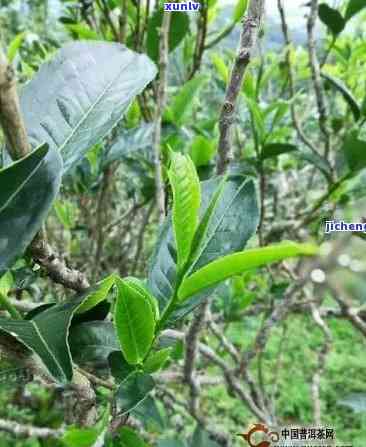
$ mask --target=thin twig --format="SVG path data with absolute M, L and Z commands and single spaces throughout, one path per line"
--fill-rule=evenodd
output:
M 327 112 L 324 89 L 323 89 L 318 58 L 316 52 L 316 42 L 315 27 L 318 14 L 318 0 L 311 0 L 310 5 L 310 11 L 307 23 L 309 60 L 310 65 L 318 112 L 319 118 L 318 116 L 319 127 L 324 139 L 325 149 L 324 154 L 327 159 L 330 149 L 330 135 L 327 124 Z
M 165 197 L 164 184 L 162 170 L 161 136 L 162 118 L 166 101 L 167 80 L 168 56 L 169 44 L 168 39 L 171 20 L 171 14 L 168 12 L 164 12 L 162 24 L 160 31 L 159 64 L 159 77 L 156 109 L 154 121 L 154 135 L 153 139 L 154 151 L 155 176 L 156 198 L 159 221 L 161 224 L 165 216 Z

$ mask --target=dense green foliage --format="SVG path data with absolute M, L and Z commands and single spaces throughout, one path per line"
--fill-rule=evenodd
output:
M 121 447 L 208 447 L 245 445 L 236 435 L 257 421 L 270 425 L 334 427 L 339 441 L 361 447 L 366 438 L 365 276 L 365 232 L 325 235 L 324 224 L 326 220 L 365 221 L 366 167 L 366 31 L 364 25 L 366 6 L 363 1 L 312 2 L 302 7 L 307 16 L 307 32 L 300 42 L 291 40 L 293 24 L 279 0 L 275 13 L 269 6 L 235 100 L 233 117 L 225 121 L 225 94 L 232 85 L 231 69 L 236 57 L 242 18 L 258 0 L 238 0 L 226 7 L 218 0 L 203 0 L 199 13 L 173 12 L 168 22 L 161 2 L 125 0 L 21 1 L 0 1 L 1 42 L 18 76 L 20 107 L 32 152 L 19 159 L 8 132 L 12 125 L 4 117 L 7 91 L 0 85 L 0 122 L 6 136 L 2 141 L 0 180 L 0 446 Z M 229 140 L 232 159 L 225 173 L 221 171 L 222 139 L 226 125 L 232 126 Z M 275 32 L 282 37 L 271 43 L 268 37 Z M 47 436 L 36 430 L 50 428 Z

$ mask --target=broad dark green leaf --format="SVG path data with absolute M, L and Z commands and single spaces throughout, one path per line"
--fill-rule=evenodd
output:
M 156 67 L 146 56 L 136 53 L 117 43 L 80 41 L 67 44 L 48 62 L 44 64 L 34 78 L 21 91 L 21 104 L 31 144 L 35 146 L 47 141 L 51 148 L 58 148 L 62 153 L 65 172 L 81 160 L 88 150 L 105 136 L 121 118 L 134 98 L 156 76 Z
M 131 428 L 127 427 L 123 427 L 123 428 L 119 430 L 120 438 L 120 443 L 121 441 L 120 447 L 149 447 Z
M 115 351 L 110 353 L 108 357 L 108 361 L 112 376 L 119 382 L 121 382 L 127 378 L 135 369 L 135 368 L 127 363 L 120 351 Z
M 340 93 L 341 93 L 344 99 L 349 106 L 353 114 L 355 121 L 358 121 L 361 115 L 361 111 L 357 101 L 350 90 L 338 79 L 325 73 L 321 73 L 321 76 L 329 82 L 332 86 L 334 88 Z
M 69 343 L 73 359 L 77 363 L 81 365 L 86 364 L 102 364 L 102 363 L 106 364 L 109 354 L 115 351 L 120 351 L 120 346 L 115 331 L 113 323 L 105 321 L 93 321 L 89 322 L 83 323 L 70 327 Z
M 156 431 L 163 431 L 166 427 L 166 415 L 160 408 L 157 404 L 157 402 L 152 396 L 147 396 L 132 412 L 131 414 L 138 419 L 143 423 L 145 427 L 149 427 L 153 426 L 154 430 L 156 427 Z
M 282 154 L 292 152 L 297 150 L 297 146 L 291 144 L 281 143 L 272 143 L 264 146 L 261 153 L 261 158 L 264 159 L 272 158 Z
M 309 256 L 317 253 L 317 248 L 309 244 L 299 244 L 291 242 L 286 242 L 281 244 L 260 248 L 247 250 L 229 255 L 216 260 L 207 265 L 186 278 L 183 282 L 178 293 L 179 299 L 183 301 L 193 295 L 201 291 L 233 276 L 238 275 L 250 269 L 276 262 L 289 258 L 303 255 Z
M 359 139 L 356 132 L 351 132 L 345 139 L 342 149 L 348 164 L 351 171 L 358 171 L 366 167 L 366 141 Z
M 153 352 L 149 355 L 144 364 L 144 371 L 147 373 L 151 373 L 149 374 L 156 372 L 162 368 L 163 368 L 166 363 L 167 362 L 172 351 L 172 348 L 166 348 L 158 351 Z
M 210 215 L 206 226 L 206 230 L 196 250 L 188 273 L 191 274 L 212 261 L 222 256 L 244 249 L 247 242 L 255 233 L 259 220 L 259 214 L 256 191 L 254 181 L 249 178 L 241 176 L 229 177 L 224 184 L 215 206 Z M 216 179 L 208 182 L 207 187 L 213 187 L 215 192 L 220 184 L 220 179 Z M 210 203 L 206 202 L 205 211 Z
M 364 0 L 349 0 L 346 11 L 345 15 L 345 19 L 346 21 L 350 20 L 353 16 L 359 13 L 362 9 L 366 7 L 366 1 Z
M 180 87 L 178 92 L 172 99 L 170 106 L 168 110 L 168 114 L 172 119 L 173 123 L 179 126 L 185 123 L 187 117 L 191 118 L 191 114 L 189 113 L 193 106 L 194 100 L 197 96 L 199 91 L 205 84 L 209 79 L 207 75 L 201 74 L 188 81 L 181 87 Z
M 155 385 L 153 378 L 149 375 L 144 373 L 138 372 L 133 372 L 121 383 L 115 395 L 117 409 L 119 413 L 123 414 L 127 413 L 131 411 L 140 403 L 144 400 L 153 389 Z
M 31 320 L 16 320 L 0 318 L 0 330 L 4 331 L 14 337 L 37 355 L 38 355 L 50 374 L 59 382 L 64 383 L 72 380 L 73 373 L 72 362 L 68 340 L 69 330 L 71 320 L 75 312 L 88 301 L 89 296 L 93 296 L 98 287 L 98 285 L 86 292 L 83 296 L 65 303 L 52 306 L 37 314 Z M 106 297 L 109 290 L 103 289 Z
M 147 54 L 153 61 L 157 62 L 159 57 L 159 51 L 160 35 L 159 33 L 163 18 L 163 10 L 158 8 L 149 19 L 147 33 Z M 189 32 L 189 27 L 190 23 L 189 16 L 184 12 L 171 12 L 171 21 L 169 33 L 169 52 L 173 51 L 181 42 Z
M 124 357 L 129 364 L 134 365 L 142 363 L 151 346 L 154 336 L 156 316 L 152 304 L 153 299 L 141 283 L 139 286 L 136 279 L 135 281 L 117 279 L 117 299 L 115 307 L 114 321 L 118 337 Z
M 62 161 L 56 150 L 49 150 L 47 144 L 43 144 L 29 155 L 4 169 L 0 170 L 0 276 L 10 267 L 17 257 L 22 255 L 25 250 L 40 229 L 46 217 L 59 190 L 61 179 Z
M 321 3 L 318 8 L 318 12 L 320 20 L 325 24 L 332 34 L 336 36 L 342 32 L 344 28 L 346 23 L 344 19 L 339 11 L 331 7 L 325 3 Z
M 190 158 L 179 153 L 171 152 L 171 164 L 168 174 L 173 193 L 173 201 L 172 220 L 177 249 L 177 253 L 178 269 L 182 269 L 189 258 L 196 229 L 198 224 L 201 195 L 199 179 L 194 164 Z

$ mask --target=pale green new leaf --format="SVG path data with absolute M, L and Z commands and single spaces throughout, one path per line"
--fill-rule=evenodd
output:
M 313 255 L 317 253 L 317 248 L 310 244 L 301 244 L 290 242 L 285 242 L 280 244 L 262 248 L 252 249 L 232 254 L 216 260 L 202 268 L 184 280 L 178 292 L 178 298 L 182 301 L 199 292 L 231 277 L 242 273 L 247 270 L 301 255 Z
M 201 203 L 200 190 L 200 183 L 193 163 L 190 158 L 179 153 L 172 152 L 171 157 L 171 166 L 169 172 L 169 178 L 173 193 L 173 211 L 172 215 L 174 232 L 177 246 L 178 268 L 182 268 L 188 259 L 190 254 L 194 237 L 198 224 L 200 204 Z
M 194 99 L 197 95 L 199 91 L 204 85 L 208 80 L 207 75 L 198 75 L 184 84 L 179 90 L 178 94 L 172 99 L 171 105 L 169 109 L 169 113 L 174 121 L 174 124 L 179 125 L 183 124 L 187 116 L 191 116 L 189 112 L 190 112 Z
M 233 20 L 235 23 L 241 20 L 244 16 L 247 10 L 248 4 L 248 0 L 237 0 L 233 15 Z
M 138 287 L 130 281 L 117 279 L 117 299 L 115 307 L 114 321 L 118 337 L 124 357 L 129 364 L 133 365 L 142 363 L 150 348 L 154 338 L 155 326 L 155 315 L 151 304 L 151 300 L 147 297 L 145 291 L 142 291 L 142 286 Z

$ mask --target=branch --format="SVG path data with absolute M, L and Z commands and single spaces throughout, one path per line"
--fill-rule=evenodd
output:
M 325 146 L 325 157 L 328 156 L 330 149 L 330 134 L 327 125 L 327 111 L 324 92 L 321 79 L 319 63 L 316 52 L 316 46 L 315 27 L 318 14 L 318 0 L 311 0 L 310 7 L 310 12 L 307 23 L 309 59 L 315 93 L 319 118 L 318 117 L 319 127 L 323 135 Z
M 160 43 L 159 52 L 160 56 L 159 63 L 159 81 L 158 86 L 156 111 L 154 119 L 155 124 L 153 140 L 154 152 L 156 200 L 158 209 L 159 222 L 161 223 L 165 217 L 165 198 L 164 185 L 162 171 L 161 137 L 162 117 L 166 101 L 167 77 L 169 43 L 168 39 L 171 19 L 171 14 L 168 12 L 164 12 L 162 25 L 160 31 Z
M 290 97 L 294 98 L 296 93 L 295 89 L 295 85 L 294 72 L 291 60 L 291 51 L 290 53 L 291 42 L 284 8 L 283 4 L 283 0 L 278 0 L 278 9 L 280 14 L 282 30 L 286 46 L 286 50 L 285 59 L 288 71 L 289 89 Z M 298 136 L 301 141 L 314 153 L 318 154 L 315 145 L 308 139 L 303 130 L 301 124 L 297 115 L 295 105 L 293 101 L 290 102 L 290 108 L 292 120 Z
M 233 157 L 231 142 L 231 128 L 234 121 L 234 116 L 236 109 L 237 99 L 239 94 L 246 69 L 250 62 L 253 49 L 257 39 L 262 18 L 264 11 L 264 0 L 251 0 L 247 16 L 243 21 L 243 25 L 239 47 L 232 71 L 230 80 L 226 92 L 224 103 L 221 110 L 219 121 L 219 129 L 220 133 L 218 150 L 219 158 L 217 166 L 217 173 L 222 174 L 226 169 Z
M 185 353 L 184 374 L 184 380 L 186 384 L 188 384 L 190 392 L 190 400 L 189 405 L 191 414 L 198 418 L 199 399 L 200 389 L 199 383 L 195 375 L 195 364 L 197 360 L 198 352 L 199 335 L 205 324 L 208 308 L 208 300 L 199 307 L 198 313 L 194 317 L 187 333 L 185 340 L 186 349 Z
M 0 431 L 4 431 L 16 437 L 25 438 L 29 438 L 34 437 L 40 439 L 54 438 L 58 438 L 64 434 L 64 430 L 60 429 L 41 428 L 30 425 L 21 424 L 15 421 L 11 420 L 0 419 Z
M 21 113 L 18 94 L 17 94 L 15 73 L 12 67 L 8 62 L 5 55 L 0 48 L 0 123 L 8 143 L 9 152 L 13 159 L 17 160 L 27 155 L 31 150 L 23 118 Z M 82 273 L 78 271 L 69 269 L 65 264 L 47 243 L 45 236 L 42 231 L 35 239 L 30 247 L 33 258 L 37 262 L 47 271 L 48 276 L 56 282 L 65 286 L 78 292 L 85 290 L 89 285 L 88 281 Z

